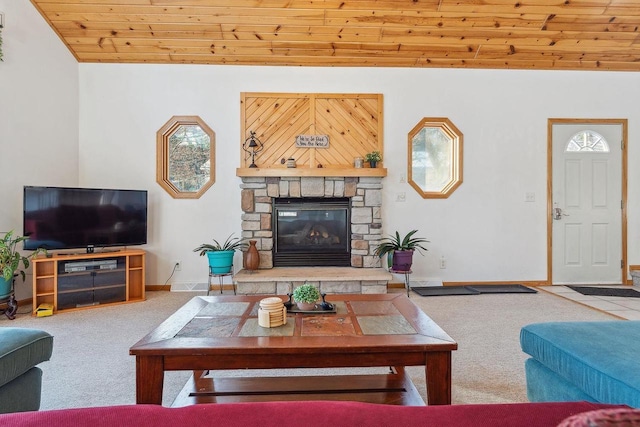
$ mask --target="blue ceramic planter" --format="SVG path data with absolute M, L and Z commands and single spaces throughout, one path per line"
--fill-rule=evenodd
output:
M 209 265 L 212 273 L 215 274 L 226 274 L 230 272 L 233 266 L 233 260 L 235 251 L 231 250 L 232 251 L 215 251 L 207 252 L 207 256 L 209 261 Z
M 0 277 L 0 300 L 6 298 L 10 296 L 12 292 L 12 280 L 8 281 L 5 280 L 4 277 Z

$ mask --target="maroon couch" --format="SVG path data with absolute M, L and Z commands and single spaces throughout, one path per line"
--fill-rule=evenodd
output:
M 563 420 L 575 414 L 614 406 L 580 402 L 466 405 L 411 407 L 339 401 L 326 402 L 314 401 L 310 402 L 272 402 L 216 404 L 204 404 L 178 408 L 169 408 L 153 405 L 134 405 L 17 413 L 0 415 L 0 426 L 23 427 L 53 427 L 62 426 L 85 427 L 105 427 L 120 426 L 153 427 L 171 426 L 200 427 L 222 426 L 227 427 L 244 427 L 248 426 L 271 427 L 302 426 L 306 427 L 371 426 L 453 426 L 458 427 L 485 426 L 524 426 L 531 427 L 556 426 Z

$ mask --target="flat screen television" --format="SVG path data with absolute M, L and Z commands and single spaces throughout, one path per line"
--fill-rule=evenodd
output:
M 95 248 L 119 246 L 141 245 L 147 243 L 147 216 L 148 202 L 146 190 L 105 189 L 58 187 L 25 186 L 23 202 L 23 235 L 29 237 L 24 243 L 24 250 L 34 250 L 38 248 L 44 248 L 48 250 L 86 248 L 87 252 L 93 252 Z

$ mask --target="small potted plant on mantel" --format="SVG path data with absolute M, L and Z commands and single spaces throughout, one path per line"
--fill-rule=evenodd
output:
M 422 250 L 427 251 L 427 249 L 421 244 L 429 242 L 425 238 L 413 237 L 418 230 L 412 230 L 403 237 L 396 231 L 394 236 L 390 236 L 381 240 L 380 245 L 375 249 L 375 254 L 381 258 L 386 255 L 388 257 L 392 255 L 392 262 L 391 269 L 395 271 L 407 271 L 411 270 L 413 254 L 416 249 L 422 254 Z
M 313 310 L 315 307 L 315 303 L 319 300 L 321 296 L 319 290 L 312 284 L 305 283 L 294 289 L 293 293 L 293 297 L 299 309 L 304 311 Z
M 200 252 L 200 256 L 207 255 L 211 272 L 214 274 L 228 274 L 231 270 L 233 266 L 233 258 L 236 250 L 242 250 L 246 245 L 243 239 L 235 237 L 231 234 L 224 243 L 220 244 L 217 240 L 213 239 L 213 244 L 205 243 L 202 244 L 193 250 L 195 252 Z
M 376 168 L 378 162 L 382 161 L 382 157 L 379 151 L 373 151 L 371 152 L 366 154 L 365 157 L 365 161 L 368 162 L 371 168 Z

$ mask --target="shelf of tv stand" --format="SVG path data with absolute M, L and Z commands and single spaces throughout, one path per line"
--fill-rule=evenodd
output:
M 143 301 L 145 297 L 145 251 L 127 249 L 123 250 L 94 253 L 40 255 L 33 259 L 33 316 L 39 304 L 46 303 L 52 304 L 55 312 L 67 311 L 111 305 Z M 101 261 L 100 260 L 116 261 L 116 268 L 90 269 L 79 271 L 65 272 L 64 265 L 69 262 Z

